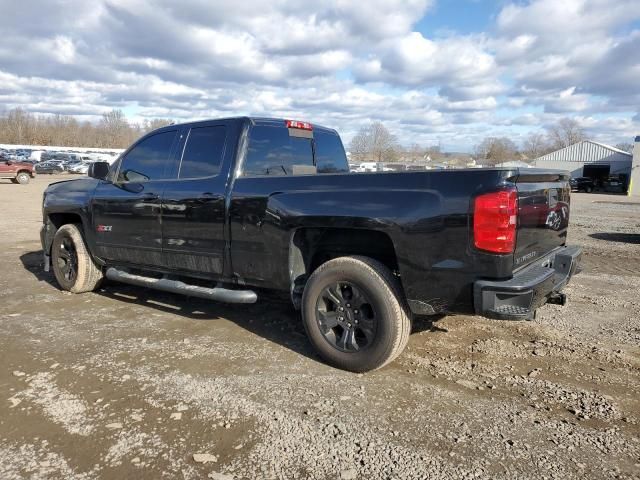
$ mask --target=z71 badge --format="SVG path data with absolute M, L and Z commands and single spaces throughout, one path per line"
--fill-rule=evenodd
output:
M 96 230 L 98 232 L 111 232 L 112 230 L 112 226 L 110 225 L 97 225 Z

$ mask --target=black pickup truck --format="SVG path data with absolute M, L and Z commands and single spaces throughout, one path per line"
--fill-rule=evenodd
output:
M 325 360 L 338 367 L 360 372 L 378 368 L 393 360 L 406 346 L 413 316 L 468 312 L 498 319 L 532 319 L 536 309 L 547 302 L 565 304 L 565 295 L 559 292 L 579 267 L 581 248 L 566 246 L 570 196 L 569 173 L 538 169 L 492 168 L 388 173 L 350 174 L 343 144 L 335 130 L 299 121 L 242 117 L 172 125 L 151 132 L 132 145 L 114 164 L 94 163 L 88 177 L 51 184 L 44 193 L 42 240 L 47 270 L 50 265 L 61 288 L 76 293 L 94 290 L 103 278 L 224 302 L 253 303 L 264 288 L 285 292 L 301 314 L 310 341 Z

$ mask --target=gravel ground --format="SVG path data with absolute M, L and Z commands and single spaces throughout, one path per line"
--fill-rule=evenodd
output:
M 187 479 L 413 479 L 484 478 L 507 479 L 640 478 L 640 202 L 619 196 L 574 193 L 570 242 L 585 246 L 585 270 L 568 286 L 569 306 L 543 306 L 534 322 L 498 322 L 469 315 L 417 321 L 406 352 L 388 368 L 361 376 L 332 369 L 318 361 L 306 339 L 297 314 L 282 300 L 264 297 L 254 306 L 220 305 L 118 284 L 107 284 L 97 293 L 76 295 L 61 292 L 42 267 L 39 239 L 41 192 L 52 178 L 42 176 L 26 186 L 0 183 L 0 383 L 0 479 L 182 478 Z

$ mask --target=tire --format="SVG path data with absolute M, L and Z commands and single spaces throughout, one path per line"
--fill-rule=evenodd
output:
M 76 224 L 66 224 L 58 229 L 53 240 L 51 254 L 52 268 L 57 281 L 62 289 L 75 293 L 81 293 L 93 291 L 98 287 L 103 277 L 102 271 L 94 262 L 87 248 L 81 232 L 81 227 Z
M 589 187 L 589 186 L 585 188 L 585 192 L 587 193 L 591 193 L 592 191 L 592 187 Z
M 23 185 L 28 184 L 30 179 L 30 175 L 28 173 L 24 172 L 19 172 L 16 177 L 16 182 Z
M 309 278 L 304 290 L 302 302 L 302 314 L 304 327 L 313 346 L 325 361 L 335 367 L 355 372 L 363 372 L 378 369 L 393 361 L 403 350 L 408 342 L 411 326 L 399 284 L 385 265 L 368 257 L 350 256 L 330 260 L 318 267 Z

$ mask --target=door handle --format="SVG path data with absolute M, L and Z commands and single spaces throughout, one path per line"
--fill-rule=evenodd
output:
M 159 198 L 159 195 L 154 193 L 148 192 L 150 193 L 145 193 L 141 196 L 145 200 L 155 200 Z

